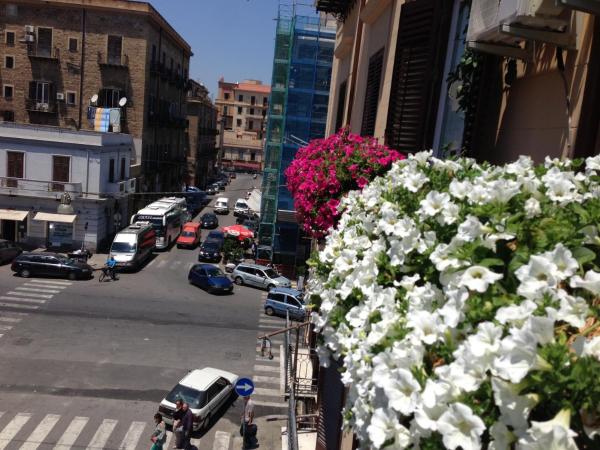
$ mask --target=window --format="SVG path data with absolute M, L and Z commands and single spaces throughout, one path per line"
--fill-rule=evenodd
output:
M 267 105 L 268 99 L 267 97 L 263 97 L 263 106 L 266 106 Z
M 2 114 L 2 120 L 5 122 L 13 122 L 15 121 L 14 116 L 14 111 L 9 110 L 5 110 Z
M 256 97 L 255 96 L 251 96 L 251 105 L 255 105 L 256 101 Z
M 267 295 L 269 299 L 270 300 L 283 303 L 285 302 L 285 295 L 280 293 L 271 293 Z
M 7 151 L 7 177 L 12 178 L 24 178 L 24 153 L 21 152 Z
M 70 158 L 67 156 L 62 156 L 54 155 L 53 158 L 52 181 L 59 182 L 52 185 L 52 191 L 64 191 L 64 185 L 58 183 L 65 183 L 69 182 L 70 176 Z
M 5 41 L 6 45 L 11 46 L 15 45 L 15 32 L 10 31 L 6 31 L 5 36 Z
M 249 113 L 250 115 L 254 115 L 255 113 L 255 112 L 254 108 L 250 108 Z
M 12 85 L 4 85 L 3 88 L 3 94 L 4 98 L 8 99 L 12 99 L 13 97 L 13 90 L 14 90 Z
M 115 179 L 115 161 L 114 159 L 110 159 L 109 164 L 109 169 L 108 182 L 110 183 L 114 183 Z
M 38 27 L 37 32 L 37 48 L 36 55 L 44 57 L 52 57 L 52 28 L 48 28 Z
M 152 47 L 151 60 L 152 64 L 154 64 L 156 60 L 156 55 L 157 49 L 155 44 L 153 44 Z
M 166 54 L 163 50 L 162 55 L 161 62 L 164 66 L 166 59 Z
M 285 296 L 287 297 L 287 302 L 290 306 L 297 307 L 301 307 L 300 302 L 299 304 L 298 300 L 293 297 L 289 296 Z
M 5 12 L 6 16 L 11 17 L 17 17 L 18 13 L 18 5 L 14 4 L 8 4 L 6 5 L 5 6 Z
M 4 67 L 7 69 L 14 69 L 15 65 L 15 60 L 14 56 L 5 55 Z
M 126 158 L 121 158 L 120 176 L 120 180 L 122 181 L 126 179 Z
M 66 94 L 66 103 L 69 105 L 75 105 L 76 103 L 76 93 L 72 91 L 67 91 Z
M 240 127 L 242 126 L 242 121 L 241 119 L 237 119 L 236 124 L 239 128 Z
M 51 88 L 51 83 L 44 81 L 31 81 L 29 87 L 29 98 L 39 104 L 49 104 L 51 96 L 50 94 Z
M 116 36 L 108 35 L 107 52 L 107 64 L 121 65 L 122 47 L 122 36 Z
M 361 136 L 373 136 L 375 130 L 375 126 L 379 96 L 383 62 L 384 48 L 382 48 L 371 56 L 369 60 L 368 72 L 363 111 L 361 131 Z
M 241 93 L 238 97 L 238 101 L 241 102 L 245 101 L 244 100 L 243 94 L 242 96 Z
M 252 120 L 249 120 L 248 123 L 248 128 L 249 130 L 253 130 L 254 126 L 253 127 L 254 123 Z
M 123 97 L 125 97 L 125 93 L 123 90 L 116 88 L 105 88 L 100 90 L 98 101 L 98 106 L 108 108 L 115 108 L 119 107 L 119 100 Z
M 76 38 L 69 38 L 68 45 L 70 53 L 71 52 L 77 52 L 78 50 L 78 39 Z
M 346 80 L 340 84 L 338 92 L 338 101 L 336 115 L 336 119 L 335 132 L 339 131 L 343 124 L 344 117 L 344 113 L 346 97 L 347 84 L 347 80 Z
M 243 112 L 243 108 L 242 107 L 238 107 L 237 109 L 237 113 L 240 114 L 244 113 Z
M 256 161 L 256 153 L 252 152 L 250 155 L 250 160 L 252 161 Z
M 228 113 L 228 106 L 224 106 L 223 109 L 223 115 L 227 115 Z
M 229 100 L 230 96 L 230 93 L 224 93 L 224 98 L 225 100 Z

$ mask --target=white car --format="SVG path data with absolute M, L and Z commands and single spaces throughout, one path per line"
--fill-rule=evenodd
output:
M 228 199 L 224 197 L 220 197 L 215 201 L 214 212 L 218 214 L 228 214 L 229 212 L 229 201 Z
M 234 216 L 236 216 L 244 214 L 248 214 L 249 210 L 249 207 L 246 201 L 246 200 L 239 198 L 241 199 L 237 199 L 237 200 L 234 207 Z
M 193 427 L 194 431 L 201 429 L 207 429 L 214 415 L 233 395 L 235 385 L 239 377 L 233 373 L 213 368 L 204 368 L 190 371 L 169 393 L 160 403 L 159 410 L 163 417 L 165 423 L 172 426 L 176 399 L 180 399 L 188 404 L 194 416 Z

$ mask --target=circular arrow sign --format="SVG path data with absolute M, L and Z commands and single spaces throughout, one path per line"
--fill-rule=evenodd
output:
M 245 397 L 249 396 L 253 393 L 254 389 L 254 384 L 252 380 L 248 378 L 240 378 L 237 382 L 234 388 L 236 393 L 241 397 Z

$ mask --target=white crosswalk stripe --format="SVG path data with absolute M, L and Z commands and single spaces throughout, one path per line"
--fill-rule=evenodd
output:
M 75 443 L 78 437 L 88 422 L 90 420 L 86 417 L 81 417 L 77 416 L 72 420 L 54 448 L 54 450 L 70 450 Z
M 53 289 L 49 289 L 45 288 L 41 289 L 40 288 L 22 287 L 16 287 L 15 290 L 18 291 L 34 292 L 43 293 L 48 293 L 53 294 L 60 293 L 61 291 Z
M 213 450 L 229 450 L 229 446 L 231 437 L 232 434 L 221 431 L 216 431 L 213 443 Z
M 31 418 L 31 414 L 27 413 L 19 413 L 7 424 L 0 434 L 0 450 L 4 450 L 16 435 L 21 429 L 29 420 Z
M 86 448 L 86 450 L 95 450 L 104 448 L 109 438 L 117 424 L 117 420 L 108 419 L 104 419 L 102 423 L 94 435 L 92 439 Z
M 288 404 L 287 403 L 268 401 L 264 401 L 257 399 L 253 399 L 255 405 L 260 406 L 276 408 L 287 408 Z
M 261 383 L 279 385 L 280 383 L 280 378 L 278 377 L 267 376 L 261 375 L 254 375 L 252 379 L 254 383 Z
M 16 317 L 0 316 L 0 322 L 9 323 L 17 323 L 21 321 L 22 319 L 22 317 Z M 22 316 L 27 315 L 23 313 L 14 313 L 13 311 L 12 315 L 14 315 L 18 314 Z
M 278 373 L 280 372 L 279 365 L 255 365 L 254 367 L 254 371 L 261 372 L 267 372 Z
M 21 297 L 7 296 L 0 296 L 0 300 L 13 301 L 29 303 L 43 304 L 46 303 L 46 300 L 38 299 L 25 298 Z
M 59 420 L 61 416 L 54 414 L 47 414 L 37 426 L 24 444 L 20 448 L 20 450 L 35 450 L 42 444 L 44 440 Z
M 0 324 L 0 331 L 8 331 L 12 329 L 13 327 L 10 325 L 4 325 Z
M 32 279 L 28 282 L 47 284 L 65 286 L 69 286 L 73 284 L 72 282 L 60 280 L 37 279 L 36 279 Z
M 234 450 L 238 450 L 243 448 L 243 441 L 242 437 L 238 436 L 236 436 L 235 438 L 234 436 L 232 448 Z
M 14 291 L 10 291 L 6 293 L 8 294 L 6 295 L 17 296 L 29 297 L 38 298 L 43 298 L 50 299 L 54 296 L 51 294 L 43 294 L 20 292 Z
M 156 261 L 154 258 L 150 263 L 147 264 L 147 267 L 151 267 Z
M 23 286 L 27 287 L 42 288 L 46 288 L 56 290 L 62 290 L 66 289 L 67 285 L 56 285 L 37 283 L 32 283 L 28 282 L 23 284 Z
M 31 305 L 27 305 L 14 303 L 0 302 L 0 306 L 5 307 L 15 308 L 32 309 L 38 309 L 39 307 L 40 306 Z
M 261 329 L 269 329 L 276 330 L 284 328 L 284 326 L 273 324 L 259 323 L 258 327 Z
M 119 445 L 119 450 L 135 450 L 137 444 L 141 436 L 146 425 L 146 422 L 135 422 L 134 420 L 131 424 L 120 446 Z
M 166 260 L 162 260 L 158 263 L 157 268 L 161 268 L 165 266 L 166 264 Z

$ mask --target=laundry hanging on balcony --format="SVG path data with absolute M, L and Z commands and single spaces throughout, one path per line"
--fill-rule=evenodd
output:
M 87 117 L 89 125 L 94 128 L 95 131 L 104 132 L 108 132 L 111 127 L 113 132 L 120 132 L 121 111 L 120 108 L 103 108 L 88 106 Z

